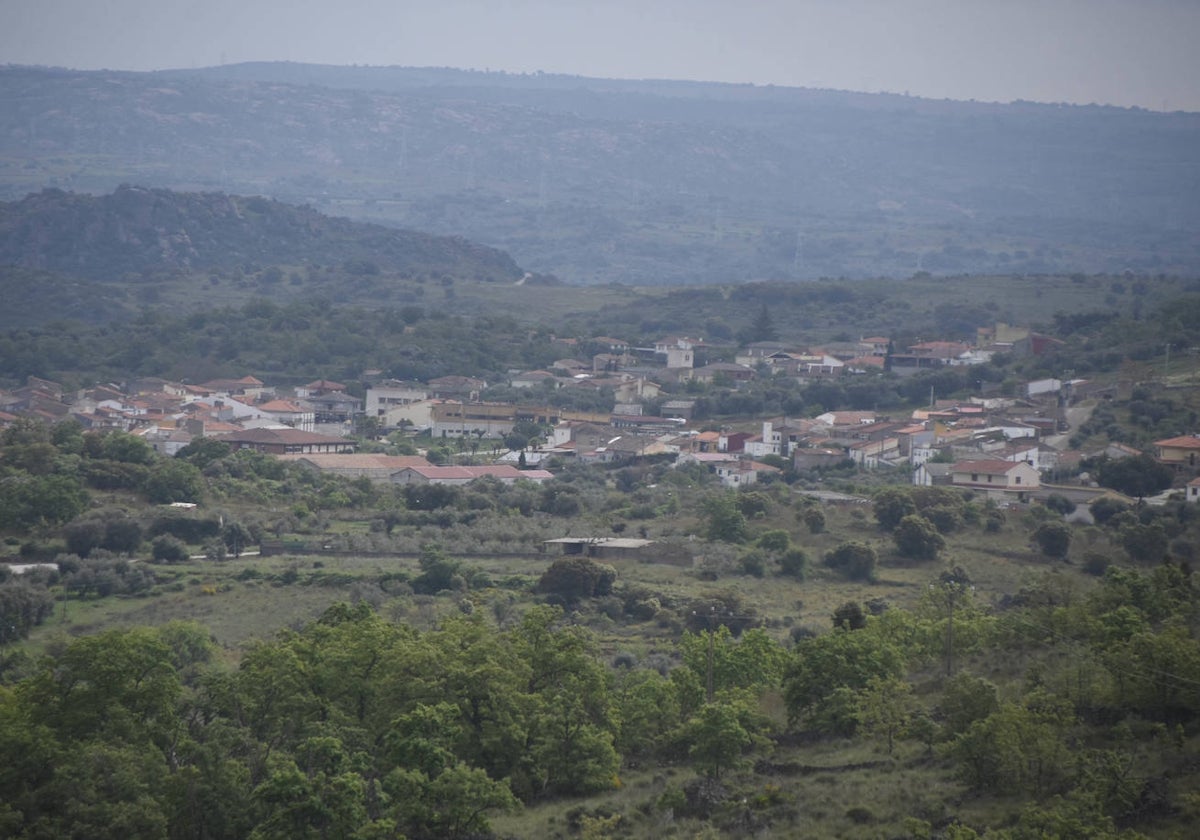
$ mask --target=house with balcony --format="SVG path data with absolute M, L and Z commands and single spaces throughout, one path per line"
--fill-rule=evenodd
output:
M 315 423 L 315 413 L 312 409 L 290 400 L 276 399 L 256 405 L 257 409 L 269 419 L 280 424 L 304 431 L 313 431 Z
M 1160 463 L 1173 468 L 1178 472 L 1195 470 L 1200 464 L 1200 434 L 1190 434 L 1162 440 L 1154 441 L 1155 457 Z

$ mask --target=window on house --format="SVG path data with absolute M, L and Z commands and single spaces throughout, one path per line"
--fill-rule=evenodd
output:
M 971 476 L 971 481 L 973 482 L 977 482 L 978 480 L 978 474 L 974 473 Z
M 1015 476 L 1015 483 L 1016 485 L 1020 485 L 1022 481 L 1021 476 Z

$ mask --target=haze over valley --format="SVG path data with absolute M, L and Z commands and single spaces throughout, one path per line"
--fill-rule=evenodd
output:
M 556 1 L 230 0 L 0 0 L 0 259 L 0 837 L 177 840 L 672 840 L 749 837 L 944 840 L 1174 840 L 1200 825 L 1200 184 L 1200 6 L 1177 1 L 769 0 Z

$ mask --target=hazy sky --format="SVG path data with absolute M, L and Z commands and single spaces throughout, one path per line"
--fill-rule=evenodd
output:
M 938 98 L 1097 103 L 1200 111 L 1200 0 L 435 0 L 0 0 L 0 63 L 140 70 L 205 66 L 254 60 L 282 60 L 336 64 L 438 66 L 527 72 L 536 70 L 604 77 L 693 79 L 908 93 Z

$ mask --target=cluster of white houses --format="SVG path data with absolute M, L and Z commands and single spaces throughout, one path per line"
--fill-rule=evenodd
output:
M 162 453 L 173 454 L 199 435 L 299 462 L 311 468 L 389 483 L 462 483 L 486 475 L 501 481 L 546 480 L 551 474 L 538 468 L 553 458 L 612 464 L 656 456 L 702 465 L 729 487 L 744 487 L 780 472 L 780 461 L 802 472 L 851 462 L 863 468 L 907 468 L 918 485 L 948 484 L 1002 499 L 1025 500 L 1042 489 L 1043 476 L 1053 475 L 1079 456 L 1048 445 L 1044 439 L 1060 430 L 1062 406 L 1085 392 L 1086 383 L 1052 379 L 1029 383 L 1020 398 L 984 398 L 938 403 L 900 418 L 864 411 L 832 411 L 813 418 L 775 417 L 712 432 L 688 429 L 694 403 L 688 399 L 662 400 L 663 382 L 690 380 L 736 384 L 763 375 L 826 379 L 884 367 L 900 375 L 943 365 L 978 364 L 1000 351 L 1019 355 L 1043 352 L 1055 340 L 1000 323 L 981 331 L 974 345 L 942 341 L 921 342 L 897 350 L 887 338 L 872 337 L 799 349 L 779 342 L 757 342 L 740 349 L 733 363 L 709 363 L 709 347 L 701 340 L 671 335 L 644 349 L 605 335 L 585 341 L 555 340 L 567 352 L 587 351 L 587 360 L 562 358 L 544 370 L 512 372 L 505 385 L 548 395 L 558 389 L 611 390 L 617 404 L 612 412 L 568 411 L 538 400 L 499 402 L 480 399 L 490 384 L 472 376 L 444 376 L 421 384 L 370 377 L 362 400 L 337 381 L 319 380 L 289 389 L 271 388 L 251 375 L 193 385 L 148 378 L 68 395 L 56 383 L 31 378 L 25 387 L 0 394 L 0 427 L 24 414 L 52 422 L 71 418 L 87 429 L 121 429 L 140 436 Z M 490 440 L 497 462 L 487 467 L 436 467 L 425 460 L 353 453 L 354 443 L 344 436 L 351 423 L 364 417 L 380 430 L 408 429 L 472 441 L 474 452 Z M 1189 475 L 1197 472 L 1200 436 L 1190 435 L 1158 442 L 1153 456 Z M 502 453 L 497 443 L 525 423 L 551 430 L 547 439 L 524 451 Z M 1138 453 L 1115 444 L 1106 453 L 1114 458 Z M 656 401 L 663 417 L 642 414 L 648 401 Z M 1188 486 L 1188 500 L 1200 499 L 1200 487 Z

